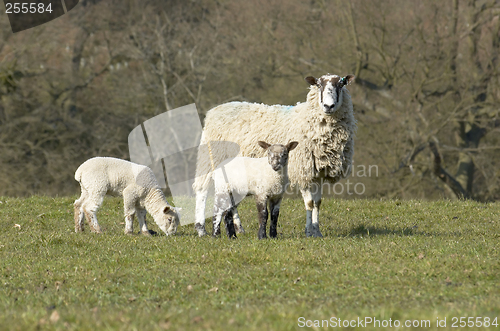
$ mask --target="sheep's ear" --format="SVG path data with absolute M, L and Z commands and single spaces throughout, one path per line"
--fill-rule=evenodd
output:
M 311 85 L 316 85 L 317 83 L 317 79 L 312 76 L 309 76 L 304 79 Z
M 263 141 L 258 141 L 259 146 L 263 148 L 264 149 L 268 149 L 271 145 Z
M 346 75 L 346 76 L 342 78 L 343 84 L 344 85 L 348 85 L 354 82 L 355 78 L 355 76 L 353 75 Z
M 296 148 L 298 144 L 298 142 L 296 141 L 291 141 L 293 142 L 289 142 L 286 146 L 287 150 L 290 151 Z
M 171 209 L 171 207 L 170 206 L 166 206 L 163 211 L 164 214 L 167 214 Z

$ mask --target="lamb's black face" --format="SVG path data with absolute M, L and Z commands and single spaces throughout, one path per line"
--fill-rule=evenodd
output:
M 276 144 L 277 145 L 273 145 L 268 148 L 268 160 L 273 170 L 278 171 L 284 167 L 287 164 L 288 160 L 288 151 L 286 147 L 282 145 Z
M 342 78 L 336 75 L 324 75 L 317 79 L 311 76 L 305 79 L 312 85 L 316 85 L 320 91 L 320 99 L 319 101 L 321 109 L 327 114 L 332 114 L 336 112 L 338 108 L 342 105 L 343 97 L 343 87 L 349 84 L 354 80 L 354 76 L 348 75 Z

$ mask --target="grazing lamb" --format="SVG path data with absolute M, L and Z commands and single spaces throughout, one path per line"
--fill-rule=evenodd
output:
M 302 193 L 306 210 L 306 223 L 305 232 L 307 236 L 322 237 L 319 226 L 319 210 L 321 202 L 321 183 L 326 182 L 334 183 L 349 174 L 352 163 L 354 139 L 357 128 L 350 94 L 345 86 L 354 81 L 353 74 L 342 77 L 335 75 L 325 75 L 317 79 L 310 76 L 304 79 L 311 85 L 306 101 L 295 106 L 269 105 L 243 102 L 232 102 L 220 105 L 207 112 L 200 144 L 208 144 L 212 141 L 232 141 L 240 146 L 239 156 L 256 157 L 263 157 L 263 150 L 256 147 L 254 141 L 259 138 L 271 143 L 282 141 L 299 141 L 298 149 L 291 155 L 288 167 L 290 184 L 298 186 Z M 210 181 L 212 167 L 217 166 L 231 155 L 231 151 L 224 150 L 224 144 L 218 144 L 219 148 L 210 150 L 200 148 L 198 153 L 196 177 L 193 187 L 196 193 L 196 213 L 195 228 L 200 236 L 205 235 L 205 207 Z
M 280 204 L 288 182 L 287 165 L 289 152 L 297 147 L 298 142 L 291 142 L 284 146 L 279 144 L 271 145 L 260 140 L 257 144 L 267 151 L 268 156 L 260 158 L 237 157 L 228 162 L 223 162 L 220 167 L 213 172 L 213 176 L 215 187 L 215 197 L 213 223 L 213 236 L 220 235 L 220 224 L 223 213 L 227 211 L 225 217 L 226 231 L 229 238 L 236 237 L 235 229 L 233 221 L 233 212 L 237 206 L 232 199 L 231 194 L 243 196 L 248 194 L 255 196 L 259 220 L 258 239 L 266 239 L 266 226 L 268 218 L 268 201 L 271 214 L 270 237 L 277 237 L 277 223 L 279 214 Z
M 84 220 L 85 216 L 93 232 L 102 233 L 96 217 L 96 212 L 101 205 L 106 194 L 123 197 L 124 201 L 125 221 L 125 233 L 130 235 L 133 231 L 133 223 L 134 215 L 137 215 L 142 234 L 149 235 L 146 223 L 146 210 L 151 214 L 155 222 L 166 235 L 175 234 L 179 221 L 179 214 L 180 208 L 176 208 L 169 205 L 164 196 L 151 169 L 145 166 L 119 159 L 107 157 L 95 157 L 84 162 L 76 171 L 75 178 L 81 185 L 81 196 L 74 204 L 75 232 L 84 231 Z

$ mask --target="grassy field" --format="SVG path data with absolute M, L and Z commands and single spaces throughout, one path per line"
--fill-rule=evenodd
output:
M 500 324 L 500 204 L 483 204 L 472 202 L 377 201 L 371 200 L 324 200 L 322 207 L 322 230 L 324 239 L 306 239 L 304 233 L 304 210 L 302 201 L 288 199 L 283 202 L 277 240 L 258 241 L 256 213 L 252 199 L 246 199 L 239 210 L 247 233 L 234 240 L 196 237 L 193 225 L 181 227 L 175 237 L 123 235 L 122 202 L 118 199 L 107 199 L 98 215 L 105 234 L 97 235 L 89 232 L 74 234 L 72 198 L 33 197 L 26 199 L 0 198 L 0 222 L 4 231 L 0 234 L 0 330 L 230 330 L 234 329 L 267 330 L 332 329 L 335 323 L 354 320 L 356 326 L 377 330 L 400 321 L 402 329 L 406 323 L 423 326 L 428 320 L 432 329 L 446 318 L 446 327 L 460 326 L 460 318 L 487 318 Z M 358 317 L 363 321 L 377 319 L 381 325 L 357 324 Z M 159 231 L 155 224 L 150 222 L 150 229 Z M 329 320 L 329 329 L 322 320 Z

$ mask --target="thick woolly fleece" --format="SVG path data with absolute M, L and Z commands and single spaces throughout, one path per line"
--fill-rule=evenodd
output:
M 216 141 L 229 141 L 238 144 L 240 148 L 238 156 L 261 157 L 265 155 L 265 151 L 256 144 L 256 140 L 263 140 L 271 144 L 286 144 L 291 141 L 299 142 L 298 147 L 290 156 L 288 166 L 288 174 L 291 185 L 298 185 L 301 189 L 309 187 L 315 177 L 325 177 L 326 181 L 335 182 L 349 174 L 352 162 L 354 139 L 357 128 L 353 113 L 352 101 L 347 88 L 343 87 L 343 101 L 339 109 L 332 115 L 327 114 L 319 107 L 320 89 L 314 84 L 307 95 L 307 101 L 294 106 L 271 105 L 241 102 L 232 102 L 218 106 L 209 111 L 205 119 L 205 124 L 200 144 Z M 204 190 L 208 186 L 210 173 L 212 169 L 208 148 L 200 148 L 198 155 L 196 177 L 193 187 L 196 191 Z M 225 150 L 226 145 L 232 148 L 234 144 L 212 144 L 211 150 L 215 168 L 227 158 L 235 155 L 233 150 Z

